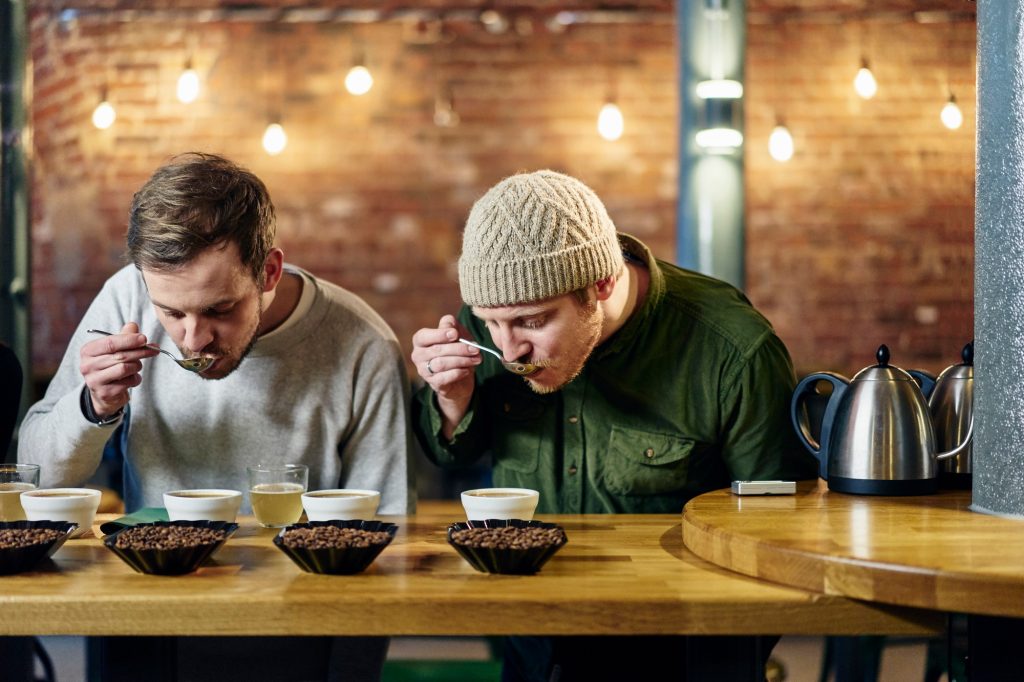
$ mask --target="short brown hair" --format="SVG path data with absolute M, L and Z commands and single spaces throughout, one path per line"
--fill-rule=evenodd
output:
M 220 156 L 201 153 L 188 153 L 176 157 L 169 163 L 159 168 L 133 197 L 127 236 L 128 256 L 136 267 L 158 270 L 174 269 L 187 263 L 208 247 L 234 242 L 238 246 L 243 264 L 250 270 L 257 282 L 263 282 L 263 266 L 275 240 L 276 226 L 275 211 L 265 184 L 250 171 Z

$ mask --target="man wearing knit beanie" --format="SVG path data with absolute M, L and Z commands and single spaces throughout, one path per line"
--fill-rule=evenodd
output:
M 428 457 L 441 466 L 461 467 L 489 454 L 495 485 L 539 490 L 538 513 L 679 513 L 688 499 L 736 480 L 815 478 L 817 462 L 799 445 L 789 421 L 789 400 L 796 383 L 790 356 L 768 323 L 732 285 L 655 259 L 644 243 L 618 231 L 599 197 L 580 180 L 549 170 L 513 175 L 491 188 L 472 208 L 465 226 L 458 268 L 463 309 L 414 334 L 412 360 L 425 383 L 413 405 L 415 431 Z M 629 637 L 627 656 L 609 641 L 597 646 L 586 638 L 513 638 L 506 647 L 505 680 L 547 680 L 555 673 L 562 680 L 635 678 L 647 665 L 661 677 L 683 679 L 687 663 L 681 638 Z M 527 367 L 528 374 L 512 372 L 494 357 L 460 342 L 460 337 L 497 350 L 513 369 Z M 747 664 L 749 657 L 725 655 L 723 666 Z M 745 638 L 737 646 L 758 649 L 754 638 Z M 715 677 L 730 679 L 728 666 Z

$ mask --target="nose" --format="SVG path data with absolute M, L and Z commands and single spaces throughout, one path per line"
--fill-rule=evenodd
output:
M 508 362 L 512 362 L 520 359 L 527 355 L 531 349 L 530 343 L 519 337 L 512 329 L 506 328 L 499 328 L 497 335 L 492 337 L 502 354 L 503 359 Z
M 211 343 L 213 339 L 212 329 L 209 324 L 204 323 L 199 317 L 194 318 L 190 317 L 185 319 L 184 324 L 184 329 L 183 348 L 192 353 L 199 353 Z

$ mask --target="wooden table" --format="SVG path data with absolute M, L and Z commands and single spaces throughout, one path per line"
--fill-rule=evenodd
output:
M 687 503 L 682 522 L 685 546 L 699 556 L 721 567 L 751 576 L 828 595 L 838 595 L 875 602 L 989 616 L 1024 618 L 1024 521 L 971 512 L 969 491 L 954 491 L 925 496 L 885 497 L 851 495 L 827 491 L 823 483 L 799 483 L 796 496 L 737 497 L 725 489 L 699 496 Z
M 390 519 L 401 527 L 395 540 L 364 573 L 350 577 L 305 574 L 271 543 L 274 531 L 260 528 L 245 517 L 239 530 L 214 556 L 214 563 L 184 577 L 138 575 L 94 538 L 70 540 L 41 571 L 0 578 L 0 635 L 352 635 L 661 634 L 941 634 L 944 618 L 933 612 L 880 605 L 790 588 L 740 576 L 702 561 L 684 548 L 678 515 L 606 515 L 538 517 L 564 525 L 570 542 L 535 576 L 499 576 L 475 572 L 445 541 L 445 527 L 463 516 L 457 503 L 420 503 L 420 514 Z

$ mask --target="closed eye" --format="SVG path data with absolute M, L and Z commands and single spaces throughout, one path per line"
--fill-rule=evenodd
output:
M 521 318 L 520 321 L 520 326 L 526 329 L 540 329 L 546 324 L 547 320 L 546 316 L 535 316 L 537 317 Z

